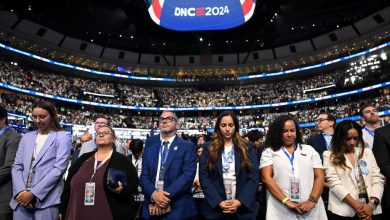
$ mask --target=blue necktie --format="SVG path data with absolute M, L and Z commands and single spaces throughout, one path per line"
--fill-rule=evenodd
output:
M 163 181 L 164 177 L 165 166 L 166 158 L 168 151 L 168 149 L 169 141 L 165 141 L 164 140 L 162 148 L 163 146 L 162 152 L 160 166 L 160 171 L 159 180 L 162 181 Z

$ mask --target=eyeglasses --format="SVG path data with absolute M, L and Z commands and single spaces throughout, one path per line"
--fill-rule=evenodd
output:
M 176 118 L 171 116 L 167 116 L 169 117 L 161 117 L 159 118 L 159 122 L 164 122 L 162 121 L 171 122 L 176 121 Z
M 97 136 L 103 136 L 110 135 L 115 136 L 109 131 L 105 131 L 101 132 L 97 132 L 96 135 Z
M 345 141 L 355 140 L 353 141 L 359 141 L 359 137 L 347 137 L 346 136 Z
M 317 123 L 322 123 L 320 122 L 328 120 L 330 119 L 319 118 L 314 121 Z

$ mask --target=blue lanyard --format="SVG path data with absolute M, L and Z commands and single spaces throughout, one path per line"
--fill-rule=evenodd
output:
M 160 147 L 160 155 L 161 161 L 161 165 L 163 168 L 165 164 L 169 153 L 169 146 L 168 144 L 166 151 L 167 149 L 167 151 L 164 158 L 163 157 L 163 147 Z
M 0 136 L 8 130 L 9 130 L 10 127 L 6 126 L 8 127 L 4 127 L 0 132 Z
M 369 129 L 365 127 L 362 129 L 365 129 L 369 134 L 370 135 L 373 137 L 374 137 L 374 131 L 372 131 Z
M 282 147 L 282 149 L 285 154 L 288 158 L 292 167 L 292 171 L 294 172 L 294 168 L 293 161 L 294 163 L 295 154 L 296 146 L 294 146 L 294 153 L 293 151 L 291 158 L 288 152 L 286 151 L 285 147 Z

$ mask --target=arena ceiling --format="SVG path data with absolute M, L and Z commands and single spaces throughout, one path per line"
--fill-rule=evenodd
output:
M 165 55 L 195 54 L 208 53 L 238 53 L 275 47 L 313 38 L 317 36 L 351 24 L 365 17 L 390 5 L 390 0 L 257 0 L 257 5 L 253 17 L 245 24 L 229 30 L 213 31 L 201 31 L 181 32 L 165 29 L 158 26 L 150 19 L 144 0 L 42 0 L 38 1 L 28 0 L 8 0 L 2 3 L 4 10 L 14 10 L 20 17 L 29 19 L 67 35 L 105 46 L 144 53 L 159 53 Z

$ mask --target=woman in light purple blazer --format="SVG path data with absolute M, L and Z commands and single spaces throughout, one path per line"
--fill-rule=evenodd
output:
M 14 163 L 12 169 L 13 195 L 10 205 L 14 212 L 14 219 L 20 220 L 37 219 L 46 219 L 44 220 L 58 219 L 58 209 L 60 202 L 60 198 L 63 188 L 63 181 L 62 177 L 67 166 L 68 160 L 71 150 L 71 140 L 70 133 L 62 130 L 57 118 L 57 114 L 53 105 L 50 102 L 44 101 L 35 103 L 33 107 L 32 117 L 37 130 L 25 134 L 21 139 Z

